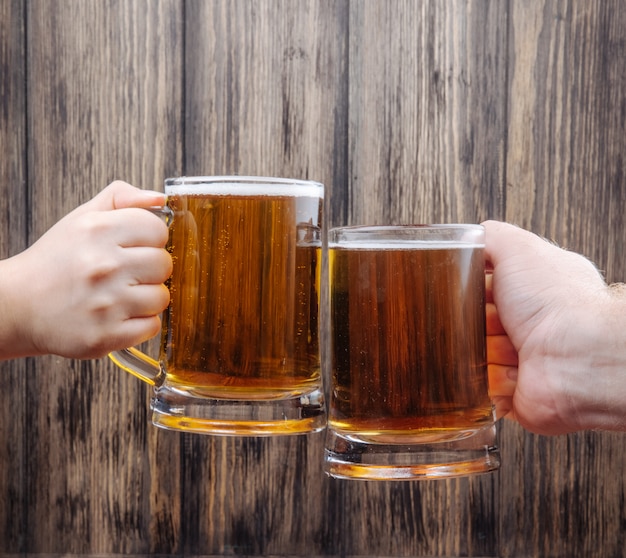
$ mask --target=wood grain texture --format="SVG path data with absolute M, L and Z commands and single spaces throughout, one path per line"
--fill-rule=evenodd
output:
M 511 1 L 509 55 L 508 130 L 506 168 L 506 219 L 590 257 L 606 274 L 608 281 L 624 280 L 626 273 L 624 212 L 626 188 L 623 166 L 626 143 L 626 75 L 623 70 L 626 57 L 626 19 L 623 2 L 585 2 L 567 1 L 529 2 Z M 523 464 L 519 467 L 504 467 L 501 472 L 499 548 L 503 556 L 623 556 L 625 547 L 626 487 L 624 436 L 604 433 L 584 433 L 550 439 L 525 434 L 512 425 L 506 424 L 501 435 L 504 462 Z
M 348 106 L 347 85 L 348 58 L 347 54 L 348 2 L 323 0 L 319 2 L 261 1 L 207 2 L 192 0 L 186 4 L 186 95 L 185 174 L 230 174 L 298 177 L 321 181 L 328 187 L 330 216 L 342 218 L 346 214 Z
M 0 214 L 0 258 L 21 250 L 66 213 L 117 177 L 147 188 L 159 188 L 165 176 L 201 174 L 263 174 L 317 179 L 327 184 L 326 224 L 477 221 L 490 217 L 511 220 L 591 257 L 613 282 L 626 278 L 624 154 L 626 150 L 626 12 L 623 0 L 462 0 L 419 2 L 404 0 L 0 0 L 0 193 L 9 205 Z M 0 364 L 0 373 L 9 402 L 0 414 L 0 555 L 101 556 L 380 556 L 623 557 L 626 533 L 624 435 L 588 433 L 552 438 L 530 435 L 512 423 L 501 424 L 502 470 L 490 476 L 423 483 L 367 483 L 330 480 L 322 474 L 323 434 L 269 439 L 203 437 L 157 430 L 149 424 L 148 389 L 104 360 L 83 362 L 49 357 Z
M 415 2 L 394 0 L 390 2 L 351 2 L 350 39 L 350 223 L 399 223 L 478 222 L 488 214 L 503 216 L 502 188 L 506 97 L 506 59 L 501 55 L 506 46 L 506 3 L 485 1 Z
M 145 188 L 161 188 L 163 177 L 180 167 L 182 155 L 182 85 L 182 15 L 179 2 L 109 1 L 35 1 L 25 3 L 27 16 L 28 147 L 30 239 L 38 237 L 61 216 L 88 199 L 117 177 Z M 173 482 L 162 482 L 161 460 L 178 452 L 179 439 L 157 440 L 148 425 L 147 388 L 104 360 L 80 362 L 51 357 L 37 359 L 37 367 L 28 377 L 25 469 L 28 479 L 25 551 L 35 553 L 105 553 L 148 552 L 159 545 L 161 533 L 168 534 L 168 546 L 175 543 L 176 527 L 167 530 L 168 516 L 177 511 L 167 495 Z
M 27 179 L 26 158 L 27 146 L 26 142 L 25 31 L 25 20 L 22 2 L 18 0 L 0 2 L 0 197 L 2 204 L 0 211 L 0 258 L 6 258 L 24 249 L 27 243 L 27 205 L 26 184 Z M 24 540 L 26 504 L 25 499 L 24 442 L 25 438 L 26 378 L 29 363 L 25 358 L 11 362 L 0 362 L 0 381 L 2 385 L 3 403 L 0 407 L 0 551 L 17 553 L 23 548 Z
M 322 1 L 267 1 L 253 2 L 236 0 L 229 2 L 188 2 L 186 8 L 187 34 L 186 57 L 186 127 L 185 174 L 237 174 L 290 176 L 318 180 L 329 186 L 326 204 L 335 215 L 344 215 L 347 186 L 344 142 L 347 135 L 346 87 L 348 2 Z M 327 535 L 329 517 L 324 507 L 330 497 L 329 483 L 322 473 L 323 434 L 302 437 L 270 439 L 217 439 L 192 436 L 185 439 L 183 458 L 185 552 L 262 555 L 287 553 L 300 555 L 333 553 L 336 541 Z
M 621 262 L 614 245 L 610 248 L 608 230 L 623 231 L 619 220 L 623 214 L 624 77 L 623 64 L 625 53 L 623 4 L 619 2 L 554 2 L 540 3 L 512 2 L 511 9 L 510 74 L 507 173 L 507 218 L 547 236 L 569 248 L 584 252 L 604 269 L 608 263 L 607 252 L 611 249 L 611 266 Z

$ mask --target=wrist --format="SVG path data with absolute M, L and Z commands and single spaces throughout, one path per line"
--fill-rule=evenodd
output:
M 0 360 L 4 360 L 27 356 L 33 356 L 39 353 L 32 343 L 31 334 L 33 316 L 27 304 L 31 297 L 32 280 L 23 276 L 23 266 L 20 262 L 23 257 L 23 253 L 4 260 L 0 260 L 0 317 Z
M 626 413 L 624 406 L 626 399 L 626 289 L 622 286 L 610 286 L 605 292 L 596 305 L 589 307 L 586 316 L 588 325 L 582 329 L 585 337 L 578 339 L 580 346 L 576 363 L 570 363 L 579 370 L 572 375 L 568 387 L 575 419 L 581 429 L 590 430 L 603 430 L 626 431 Z

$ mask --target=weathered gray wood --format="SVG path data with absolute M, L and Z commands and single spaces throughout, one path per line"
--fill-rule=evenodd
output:
M 626 150 L 626 14 L 623 0 L 543 0 L 539 1 L 279 0 L 3 0 L 0 4 L 0 192 L 10 211 L 0 211 L 0 258 L 23 249 L 63 215 L 117 177 L 144 187 L 159 187 L 166 176 L 185 174 L 262 174 L 312 178 L 327 184 L 327 224 L 476 221 L 504 217 L 593 258 L 611 281 L 626 279 L 624 154 Z M 512 423 L 501 424 L 502 471 L 478 478 L 420 483 L 363 483 L 330 480 L 322 475 L 323 435 L 271 439 L 215 438 L 158 431 L 149 424 L 148 389 L 105 361 L 81 362 L 49 357 L 0 364 L 7 402 L 0 414 L 0 555 L 25 555 L 474 556 L 623 556 L 626 533 L 624 435 L 591 433 L 551 438 L 530 435 Z
M 188 5 L 187 84 L 187 111 L 186 173 L 224 173 L 293 175 L 320 179 L 328 185 L 331 200 L 330 217 L 333 225 L 382 219 L 477 220 L 488 212 L 479 201 L 500 199 L 502 164 L 505 98 L 504 60 L 485 78 L 481 73 L 486 58 L 493 66 L 504 46 L 504 11 L 485 2 L 470 6 L 460 2 L 428 9 L 417 3 L 354 2 L 349 4 L 318 2 L 242 2 L 198 2 Z M 188 552 L 201 547 L 207 539 L 209 552 L 328 554 L 379 554 L 388 555 L 495 553 L 495 539 L 485 535 L 495 529 L 494 477 L 417 485 L 344 483 L 322 477 L 320 437 L 312 436 L 306 447 L 301 439 L 244 441 L 192 438 L 185 459 L 185 481 L 190 487 L 196 478 L 211 478 L 216 485 L 199 484 L 188 506 Z M 335 154 L 347 149 L 349 160 L 341 182 L 336 181 Z M 492 119 L 470 119 L 475 104 Z M 495 147 L 473 155 L 474 143 Z M 309 456 L 305 462 L 284 459 L 292 454 Z M 347 204 L 343 210 L 332 207 L 336 199 Z M 350 37 L 346 59 L 345 36 Z M 340 96 L 348 92 L 348 105 Z
M 122 178 L 140 187 L 160 188 L 164 176 L 180 169 L 182 154 L 182 5 L 175 1 L 85 1 L 27 1 L 28 57 L 28 148 L 30 196 L 30 227 L 35 239 L 67 212 L 88 199 L 114 179 Z M 174 456 L 179 452 L 179 438 L 158 438 L 147 422 L 147 388 L 106 361 L 80 362 L 51 357 L 37 359 L 36 367 L 28 378 L 25 464 L 28 476 L 28 491 L 23 495 L 27 508 L 26 551 L 36 553 L 143 553 L 162 549 L 175 550 L 179 518 L 170 499 L 172 491 L 178 496 L 176 480 L 165 475 L 177 475 Z
M 191 0 L 186 7 L 186 117 L 185 174 L 230 174 L 298 177 L 321 181 L 327 186 L 328 208 L 332 217 L 342 218 L 346 212 L 347 180 L 348 86 L 348 3 L 344 0 L 336 2 L 244 1 L 237 0 L 232 2 Z
M 506 45 L 504 4 L 489 2 L 361 2 L 350 3 L 349 98 L 349 201 L 348 224 L 371 223 L 478 222 L 487 215 L 502 213 L 503 157 L 506 90 L 505 59 L 500 56 Z M 337 553 L 385 555 L 497 555 L 497 539 L 488 535 L 497 525 L 496 476 L 407 485 L 385 484 L 364 486 L 335 482 L 342 506 L 333 509 L 336 514 Z
M 0 211 L 0 258 L 6 258 L 24 249 L 27 243 L 27 219 L 26 122 L 25 51 L 24 46 L 25 26 L 22 2 L 18 0 L 0 2 L 0 197 L 2 204 Z M 11 362 L 0 362 L 0 381 L 2 385 L 2 404 L 0 408 L 0 550 L 17 553 L 23 550 L 26 513 L 25 488 L 25 459 L 24 448 L 26 397 L 26 372 L 29 364 L 24 358 Z
M 532 2 L 514 0 L 510 7 L 508 122 L 506 170 L 506 218 L 592 258 L 606 272 L 609 282 L 626 279 L 624 210 L 626 190 L 623 167 L 626 144 L 624 108 L 626 104 L 626 18 L 623 1 L 596 2 L 568 1 Z M 506 425 L 502 432 L 505 466 L 501 472 L 499 548 L 502 556 L 623 556 L 626 541 L 624 528 L 626 487 L 624 434 L 586 433 L 552 439 L 524 434 L 514 425 Z
M 338 216 L 344 215 L 347 192 L 346 140 L 347 136 L 347 47 L 348 3 L 325 0 L 252 2 L 238 0 L 226 2 L 191 1 L 187 5 L 186 88 L 186 174 L 246 174 L 309 178 L 326 183 L 329 211 Z M 325 506 L 334 497 L 322 470 L 323 434 L 302 437 L 273 439 L 217 439 L 192 436 L 185 441 L 183 457 L 185 552 L 238 553 L 257 555 L 288 553 L 300 555 L 334 553 L 340 541 L 325 536 L 331 520 Z
M 503 216 L 502 193 L 506 96 L 506 3 L 476 1 L 428 2 L 365 2 L 351 2 L 350 39 L 350 219 L 351 223 L 399 223 L 478 222 L 488 214 Z

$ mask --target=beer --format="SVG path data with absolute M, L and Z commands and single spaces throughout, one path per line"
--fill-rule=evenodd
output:
M 405 243 L 399 240 L 386 243 L 345 242 L 337 245 L 331 242 L 329 251 L 332 351 L 332 394 L 329 423 L 334 432 L 349 439 L 388 444 L 459 439 L 494 422 L 492 404 L 488 396 L 485 339 L 484 263 L 482 246 L 460 243 L 439 242 Z
M 169 284 L 171 300 L 163 321 L 161 360 L 170 386 L 200 397 L 246 400 L 269 400 L 286 398 L 309 392 L 321 384 L 318 325 L 321 254 L 321 222 L 322 200 L 319 193 L 275 184 L 232 188 L 218 184 L 205 184 L 188 191 L 183 187 L 168 189 L 168 205 L 173 212 L 168 248 L 173 258 L 173 271 Z

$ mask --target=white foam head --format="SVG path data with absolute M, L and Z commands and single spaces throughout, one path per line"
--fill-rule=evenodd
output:
M 295 197 L 303 197 L 324 198 L 324 188 L 322 184 L 316 182 L 282 178 L 227 176 L 223 177 L 184 177 L 165 180 L 165 195 L 174 195 L 257 196 Z

